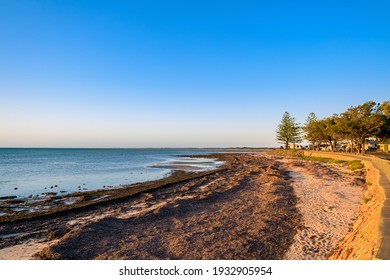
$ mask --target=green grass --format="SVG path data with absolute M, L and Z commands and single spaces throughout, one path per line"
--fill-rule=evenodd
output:
M 344 160 L 340 160 L 332 159 L 332 162 L 336 164 L 343 164 L 347 162 Z
M 360 160 L 356 160 L 348 161 L 335 159 L 323 157 L 305 156 L 301 156 L 300 159 L 312 161 L 325 163 L 342 164 L 348 166 L 348 167 L 351 171 L 355 171 L 356 170 L 361 169 L 364 167 L 363 162 L 362 164 Z
M 303 156 L 298 158 L 300 158 L 300 159 L 312 161 L 326 163 L 343 164 L 347 163 L 347 161 L 342 160 L 338 160 L 330 158 L 323 157 L 307 156 Z
M 276 149 L 271 151 L 268 153 L 279 156 L 296 157 L 300 157 L 304 156 L 304 151 L 302 150 L 292 150 L 280 149 Z
M 319 157 L 315 157 L 311 156 L 313 157 L 300 157 L 301 159 L 319 162 L 325 163 L 342 164 L 346 165 L 351 171 L 355 171 L 356 170 L 361 169 L 364 167 L 363 162 L 362 164 L 360 160 L 354 160 L 350 161 L 340 160 L 329 158 Z
M 360 169 L 361 169 L 365 166 L 360 162 L 362 161 L 356 160 L 352 160 L 354 161 L 350 161 L 348 164 L 348 168 L 353 171 Z
M 280 156 L 295 157 L 300 159 L 305 160 L 324 163 L 341 164 L 348 166 L 348 168 L 352 171 L 359 170 L 357 169 L 362 169 L 364 166 L 361 162 L 360 160 L 356 160 L 348 161 L 342 160 L 323 157 L 309 156 L 304 156 L 304 151 L 300 150 L 291 150 L 277 149 L 270 152 L 271 154 Z

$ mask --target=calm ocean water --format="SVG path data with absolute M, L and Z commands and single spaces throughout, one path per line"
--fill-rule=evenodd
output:
M 202 170 L 215 168 L 218 164 L 211 160 L 205 160 L 177 157 L 181 155 L 199 155 L 212 153 L 212 150 L 182 149 L 12 149 L 0 148 L 0 197 L 14 195 L 18 196 L 41 195 L 45 192 L 71 192 L 92 190 L 110 186 L 116 186 L 158 179 L 169 175 L 173 167 L 181 164 Z M 156 165 L 168 168 L 151 168 Z

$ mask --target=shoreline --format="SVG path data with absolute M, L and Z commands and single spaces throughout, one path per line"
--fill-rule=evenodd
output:
M 4 168 L 0 172 L 1 177 L 0 184 L 0 204 L 8 197 L 23 199 L 31 198 L 42 199 L 55 194 L 60 195 L 115 187 L 157 180 L 169 176 L 173 169 L 178 170 L 190 167 L 190 162 L 169 168 L 149 168 L 153 166 L 159 166 L 166 162 L 180 160 L 184 155 L 203 154 L 211 154 L 213 150 L 152 149 L 65 149 L 55 149 L 51 150 L 31 149 L 27 152 L 22 149 L 2 149 L 0 153 L 0 162 Z M 218 164 L 211 159 L 208 163 L 194 164 L 196 171 L 204 171 L 212 169 Z M 0 217 L 3 214 L 0 208 Z
M 135 258 L 146 259 L 162 258 L 197 259 L 203 258 L 216 259 L 224 258 L 233 259 L 288 259 L 287 252 L 298 240 L 294 240 L 305 227 L 296 192 L 297 184 L 302 181 L 291 175 L 292 169 L 302 168 L 302 164 L 312 167 L 313 163 L 303 163 L 298 160 L 288 163 L 284 162 L 276 157 L 254 153 L 244 154 L 217 154 L 227 162 L 217 170 L 196 176 L 174 180 L 158 186 L 152 182 L 139 193 L 127 194 L 114 200 L 98 202 L 93 205 L 81 205 L 80 209 L 69 210 L 44 217 L 17 221 L 0 223 L 0 227 L 8 238 L 0 238 L 0 258 L 13 250 L 20 249 L 26 244 L 40 252 L 39 258 L 48 259 L 123 259 Z M 131 223 L 132 237 L 141 240 L 138 245 L 146 247 L 135 250 L 129 247 L 124 251 L 114 246 L 104 248 L 112 253 L 102 254 L 95 252 L 83 256 L 82 251 L 94 246 L 92 240 L 99 238 L 103 242 L 132 244 L 116 230 L 126 228 Z M 150 245 L 151 237 L 172 245 L 163 253 L 145 254 Z M 217 248 L 208 248 L 207 243 L 232 247 L 228 253 L 219 252 Z M 44 232 L 30 233 L 43 224 L 52 229 L 50 234 Z M 192 247 L 192 255 L 176 255 L 194 244 L 198 247 Z M 318 259 L 326 259 L 327 252 L 317 252 L 313 252 Z M 334 171 L 329 168 L 322 172 L 332 175 Z M 67 250 L 71 247 L 79 249 L 78 253 Z M 120 235 L 110 240 L 114 231 Z M 299 259 L 309 259 L 313 251 L 309 254 Z M 330 244 L 334 248 L 337 241 L 333 240 Z M 266 253 L 258 248 L 268 248 Z M 235 227 L 228 226 L 235 220 Z M 145 236 L 144 232 L 149 232 L 150 236 Z M 212 242 L 205 237 L 214 238 Z M 205 255 L 194 253 L 202 251 Z M 238 209 L 231 209 L 232 204 Z M 176 230 L 182 234 L 175 235 Z M 45 248 L 42 244 L 51 245 Z M 348 227 L 343 235 L 347 235 Z M 219 229 L 225 233 L 220 235 Z M 209 218 L 216 215 L 216 219 Z M 56 221 L 59 225 L 53 225 Z M 307 237 L 309 241 L 314 239 Z
M 135 194 L 132 192 L 127 192 L 128 188 L 138 189 L 136 192 L 155 188 L 151 185 L 158 187 L 162 185 L 181 181 L 190 178 L 194 178 L 221 168 L 224 164 L 223 160 L 218 160 L 219 155 L 225 153 L 230 153 L 263 152 L 267 149 L 201 149 L 193 148 L 188 151 L 202 151 L 209 150 L 209 153 L 203 155 L 183 154 L 171 155 L 172 159 L 167 161 L 156 162 L 149 166 L 150 170 L 164 169 L 165 175 L 161 177 L 149 178 L 151 179 L 131 182 L 126 182 L 129 175 L 125 175 L 123 180 L 115 184 L 107 182 L 99 187 L 87 185 L 81 181 L 75 184 L 79 186 L 70 191 L 67 187 L 60 186 L 59 182 L 44 187 L 37 193 L 25 191 L 25 195 L 19 195 L 21 187 L 17 186 L 15 192 L 0 194 L 0 222 L 16 220 L 20 217 L 30 218 L 41 215 L 41 213 L 57 212 L 72 208 L 78 208 L 78 205 L 92 205 L 94 200 L 100 200 L 109 201 L 110 197 L 115 198 L 119 197 L 116 190 L 120 189 L 124 190 L 124 196 Z M 154 150 L 178 150 L 176 149 L 163 149 L 157 148 Z M 200 162 L 197 160 L 202 158 L 206 160 Z M 193 158 L 193 162 L 187 160 Z M 107 198 L 101 197 L 107 194 Z M 108 149 L 111 150 L 122 150 L 120 149 Z M 73 203 L 75 206 L 68 206 Z M 84 149 L 75 149 L 78 150 L 86 150 Z M 186 157 L 187 161 L 183 161 Z M 215 155 L 210 157 L 210 154 Z
M 20 198 L 16 196 L 8 196 L 0 200 L 3 211 L 8 207 L 20 207 L 29 208 L 36 207 L 41 208 L 36 211 L 31 212 L 27 211 L 13 212 L 14 215 L 10 215 L 0 216 L 0 225 L 3 223 L 47 217 L 52 217 L 74 211 L 81 211 L 87 208 L 114 202 L 155 189 L 167 187 L 174 184 L 201 177 L 206 176 L 225 169 L 227 165 L 224 163 L 211 170 L 192 172 L 195 170 L 172 170 L 171 174 L 165 177 L 160 179 L 127 185 L 125 184 L 118 186 L 109 186 L 105 189 L 100 189 L 80 192 L 76 192 L 59 195 L 54 192 L 47 192 L 47 196 L 38 199 L 32 198 Z M 208 155 L 198 155 L 194 156 L 190 155 L 184 157 L 219 159 L 216 161 L 223 161 L 223 154 L 212 154 Z M 161 167 L 152 167 L 156 169 Z M 73 203 L 66 203 L 70 201 Z

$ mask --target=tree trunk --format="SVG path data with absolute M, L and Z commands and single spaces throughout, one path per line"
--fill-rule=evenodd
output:
M 334 148 L 334 152 L 338 151 L 337 150 L 337 142 L 335 139 L 333 142 Z
M 364 155 L 365 153 L 365 149 L 364 144 L 365 140 L 363 140 L 362 142 L 361 140 L 360 146 L 361 150 L 361 154 Z

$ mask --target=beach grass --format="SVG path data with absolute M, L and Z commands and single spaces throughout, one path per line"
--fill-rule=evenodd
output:
M 305 156 L 303 150 L 292 150 L 279 149 L 271 151 L 270 150 L 270 154 L 278 156 L 298 158 L 304 160 L 318 162 L 322 163 L 341 164 L 345 165 L 352 171 L 358 170 L 364 168 L 364 164 L 359 160 L 353 160 L 349 161 L 337 159 L 329 158 L 330 157 L 309 156 Z

